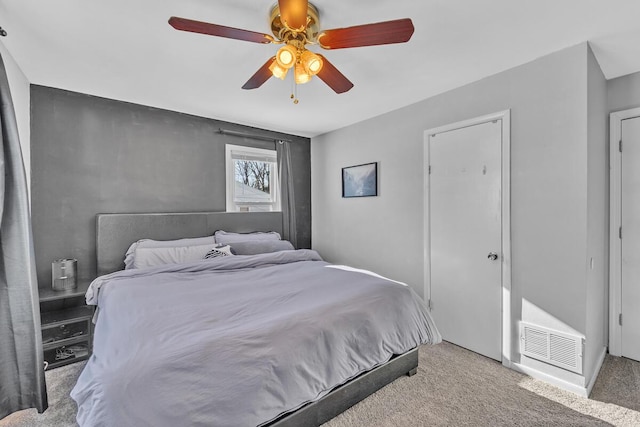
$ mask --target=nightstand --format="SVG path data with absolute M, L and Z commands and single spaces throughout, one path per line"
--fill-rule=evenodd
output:
M 40 303 L 41 325 L 44 359 L 48 364 L 47 369 L 51 369 L 87 359 L 92 352 L 92 336 L 93 330 L 91 322 L 94 310 L 92 306 L 84 305 L 84 296 L 89 286 L 89 282 L 81 282 L 76 289 L 60 291 L 55 291 L 51 289 L 40 289 L 39 299 Z

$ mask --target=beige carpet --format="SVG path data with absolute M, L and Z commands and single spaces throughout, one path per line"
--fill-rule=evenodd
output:
M 420 366 L 417 375 L 399 379 L 327 423 L 322 427 L 485 426 L 640 426 L 640 363 L 621 358 L 607 356 L 590 399 L 586 399 L 502 367 L 499 363 L 445 342 L 433 347 L 426 346 L 420 349 Z M 47 372 L 50 408 L 39 416 L 34 410 L 22 411 L 0 421 L 0 427 L 75 427 L 75 403 L 67 396 L 84 364 L 80 363 Z
M 35 409 L 20 411 L 0 420 L 0 427 L 73 427 L 77 426 L 75 419 L 77 408 L 74 401 L 68 396 L 86 362 L 79 362 L 73 364 L 51 370 L 45 372 L 45 376 L 47 385 L 49 408 L 42 414 L 38 414 Z
M 391 384 L 327 423 L 324 427 L 448 426 L 640 426 L 640 370 L 640 363 L 607 356 L 602 370 L 590 399 L 583 398 L 503 367 L 500 363 L 445 342 L 436 346 L 421 348 L 418 374 L 413 377 L 403 377 Z M 618 383 L 618 378 L 626 378 Z

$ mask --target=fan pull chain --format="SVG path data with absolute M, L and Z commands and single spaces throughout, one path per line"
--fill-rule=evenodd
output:
M 294 100 L 295 98 L 294 92 L 295 88 L 295 79 L 292 75 L 291 82 L 291 92 L 290 99 Z
M 292 88 L 292 92 L 290 96 L 290 99 L 292 99 L 294 104 L 298 104 L 299 102 L 298 98 L 297 97 L 297 86 L 298 86 L 295 82 L 295 78 L 293 75 L 291 80 Z

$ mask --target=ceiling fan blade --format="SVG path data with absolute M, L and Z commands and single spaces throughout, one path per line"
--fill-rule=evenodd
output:
M 246 90 L 259 88 L 261 86 L 272 76 L 272 72 L 269 68 L 275 60 L 275 56 L 267 61 L 241 88 Z
M 319 55 L 322 59 L 323 63 L 323 67 L 317 75 L 319 78 L 338 94 L 346 92 L 350 90 L 354 86 L 352 82 L 347 79 L 340 71 L 323 56 Z
M 318 42 L 323 49 L 336 49 L 378 45 L 401 43 L 408 42 L 414 31 L 414 27 L 410 18 L 402 19 L 343 28 L 326 30 L 320 33 L 317 38 Z
M 176 17 L 171 17 L 168 22 L 174 28 L 178 30 L 203 34 L 233 39 L 266 44 L 271 43 L 274 38 L 266 34 L 240 29 L 209 23 L 182 18 Z
M 307 23 L 308 5 L 308 0 L 278 0 L 281 22 L 288 28 L 294 31 L 303 31 L 306 27 Z

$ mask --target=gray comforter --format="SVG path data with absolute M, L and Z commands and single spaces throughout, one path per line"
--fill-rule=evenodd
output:
M 439 342 L 440 337 L 420 298 L 407 285 L 325 263 L 315 251 L 297 250 L 250 256 L 222 257 L 200 262 L 118 272 L 95 279 L 87 293 L 87 302 L 98 306 L 93 353 L 71 393 L 78 406 L 78 423 L 82 426 L 142 427 L 147 426 L 257 426 L 322 397 L 336 386 L 421 344 Z

